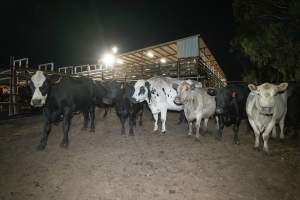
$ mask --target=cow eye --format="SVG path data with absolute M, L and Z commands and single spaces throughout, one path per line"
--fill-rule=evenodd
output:
M 48 88 L 46 84 L 43 84 L 40 88 L 40 90 L 43 96 L 45 96 L 45 95 L 47 92 Z
M 140 89 L 139 94 L 139 95 L 143 95 L 145 93 L 145 89 L 143 85 Z

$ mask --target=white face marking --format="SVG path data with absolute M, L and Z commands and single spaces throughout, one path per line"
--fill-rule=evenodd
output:
M 40 90 L 40 88 L 43 84 L 45 82 L 46 78 L 42 71 L 36 71 L 36 72 L 31 78 L 31 80 L 34 86 L 34 92 L 31 101 L 31 105 L 33 106 L 40 107 L 45 104 L 47 96 L 47 93 L 44 97 L 42 94 Z M 41 101 L 37 104 L 33 103 L 36 101 L 37 101 L 39 100 Z
M 134 88 L 134 93 L 132 97 L 134 99 L 138 102 L 142 102 L 146 100 L 147 99 L 148 91 L 146 87 L 145 86 L 145 82 L 147 81 L 143 80 L 139 80 L 135 83 Z M 142 94 L 141 95 L 140 91 L 142 87 L 144 87 L 144 91 L 146 91 Z

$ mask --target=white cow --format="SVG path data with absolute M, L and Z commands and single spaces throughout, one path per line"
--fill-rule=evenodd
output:
M 191 136 L 192 134 L 193 125 L 193 121 L 196 120 L 196 139 L 199 140 L 200 138 L 199 132 L 200 126 L 202 119 L 204 119 L 204 128 L 205 132 L 207 129 L 207 125 L 209 118 L 213 116 L 215 113 L 216 108 L 216 104 L 215 97 L 210 95 L 207 93 L 207 89 L 202 88 L 198 88 L 192 89 L 195 85 L 195 84 L 190 85 L 188 82 L 183 82 L 178 85 L 177 84 L 173 84 L 174 89 L 176 88 L 178 94 L 175 99 L 175 103 L 179 104 L 183 104 L 185 116 L 189 123 L 189 129 L 188 136 Z
M 132 99 L 137 102 L 141 102 L 146 101 L 152 113 L 155 120 L 153 132 L 158 130 L 158 114 L 161 113 L 161 117 L 162 127 L 161 132 L 165 134 L 166 130 L 165 124 L 167 115 L 167 110 L 179 111 L 183 110 L 183 105 L 176 105 L 174 102 L 177 93 L 175 89 L 173 89 L 172 84 L 176 83 L 177 85 L 183 81 L 168 77 L 154 77 L 147 80 L 139 80 L 135 83 L 134 88 L 134 93 Z
M 246 106 L 246 110 L 248 117 L 249 122 L 253 129 L 255 134 L 255 143 L 254 148 L 257 149 L 259 148 L 259 139 L 261 132 L 264 142 L 263 150 L 267 153 L 269 152 L 268 144 L 269 134 L 273 129 L 273 137 L 276 137 L 276 123 L 279 123 L 280 129 L 280 138 L 283 139 L 284 137 L 283 131 L 284 127 L 284 122 L 287 110 L 287 95 L 286 90 L 289 84 L 285 83 L 281 83 L 280 85 L 276 85 L 268 83 L 264 83 L 264 84 L 257 86 L 250 84 L 248 86 L 251 91 L 247 99 Z

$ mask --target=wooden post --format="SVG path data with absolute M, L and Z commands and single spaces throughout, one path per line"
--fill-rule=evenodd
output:
M 12 116 L 18 113 L 17 107 L 16 94 L 16 86 L 17 82 L 16 77 L 16 68 L 15 64 L 14 59 L 15 58 L 11 57 L 10 62 L 10 89 L 9 106 L 9 116 Z
M 177 64 L 177 77 L 179 80 L 180 76 L 180 59 L 178 59 Z

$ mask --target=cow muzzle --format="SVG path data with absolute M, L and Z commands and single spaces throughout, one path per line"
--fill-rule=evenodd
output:
M 136 98 L 130 97 L 128 97 L 129 101 L 133 103 L 138 103 L 140 102 L 135 99 Z
M 102 101 L 104 104 L 111 105 L 112 103 L 112 99 L 108 98 L 103 98 Z
M 179 105 L 183 104 L 180 97 L 176 96 L 174 100 L 174 103 L 178 105 Z
M 34 107 L 42 107 L 43 106 L 42 101 L 42 99 L 32 99 L 31 101 L 31 105 Z
M 216 114 L 224 114 L 224 109 L 222 108 L 216 108 Z
M 267 115 L 272 115 L 273 114 L 273 110 L 272 107 L 262 107 L 261 109 L 261 113 Z

